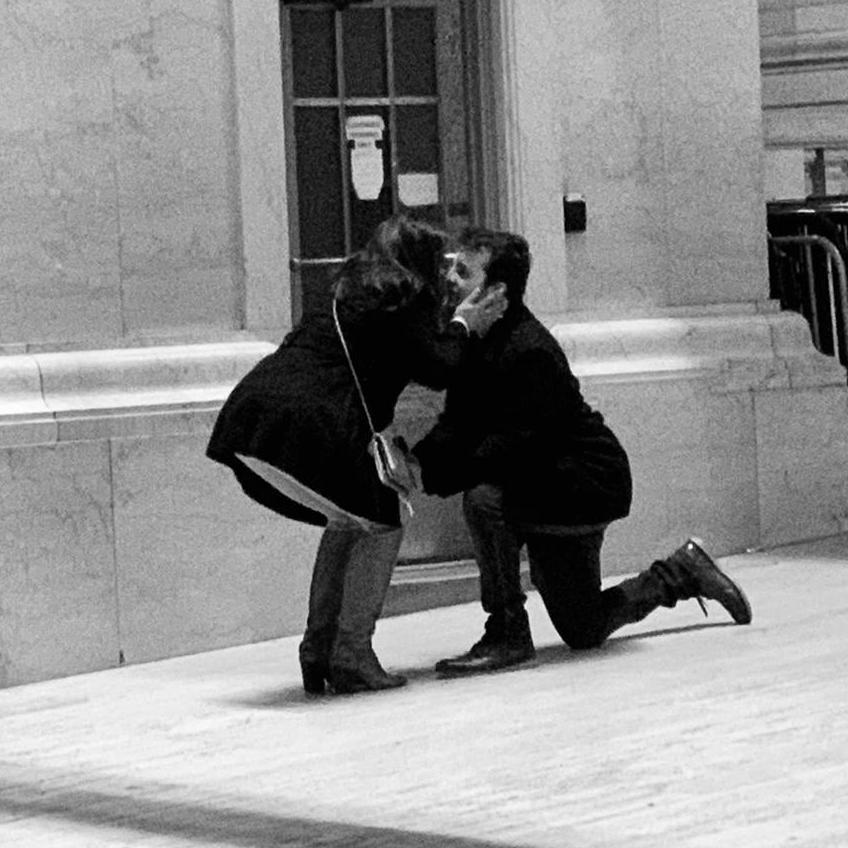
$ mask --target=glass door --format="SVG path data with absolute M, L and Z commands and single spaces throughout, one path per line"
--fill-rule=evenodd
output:
M 452 231 L 477 219 L 468 138 L 473 132 L 467 87 L 470 40 L 463 34 L 471 0 L 368 0 L 348 3 L 284 0 L 281 9 L 291 232 L 293 319 L 328 302 L 330 275 L 346 255 L 362 246 L 378 222 L 400 211 Z

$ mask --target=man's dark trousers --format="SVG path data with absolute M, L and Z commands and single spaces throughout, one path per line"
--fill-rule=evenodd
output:
M 606 524 L 584 527 L 543 527 L 511 522 L 504 512 L 504 491 L 500 486 L 484 483 L 467 490 L 463 497 L 463 509 L 479 568 L 482 607 L 491 616 L 513 615 L 522 608 L 526 599 L 520 581 L 520 549 L 526 543 L 530 567 L 531 581 L 538 590 L 554 626 L 565 643 L 575 649 L 596 647 L 621 626 L 641 620 L 659 606 L 673 606 L 678 599 L 652 567 L 605 590 L 601 588 L 601 551 Z

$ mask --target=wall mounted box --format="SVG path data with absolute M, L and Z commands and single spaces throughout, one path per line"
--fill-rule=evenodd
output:
M 582 232 L 586 230 L 587 213 L 586 212 L 586 202 L 584 196 L 577 194 L 568 194 L 563 199 L 563 211 L 564 229 L 566 233 L 575 232 Z

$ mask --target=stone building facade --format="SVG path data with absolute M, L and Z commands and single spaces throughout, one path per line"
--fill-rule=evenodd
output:
M 288 16 L 311 8 L 272 0 L 8 0 L 0 13 L 0 396 L 0 686 L 280 636 L 301 630 L 317 530 L 283 521 L 247 500 L 227 473 L 202 455 L 215 412 L 238 377 L 282 338 L 304 303 L 304 241 L 303 152 L 294 144 L 296 27 Z M 844 78 L 848 47 L 846 3 L 802 0 L 614 0 L 367 0 L 340 12 L 327 3 L 310 10 L 331 20 L 387 7 L 454 15 L 444 27 L 444 51 L 462 61 L 462 87 L 473 95 L 443 128 L 465 126 L 465 155 L 474 180 L 442 212 L 524 232 L 535 254 L 528 300 L 566 348 L 590 400 L 605 414 L 631 454 L 636 481 L 634 513 L 610 529 L 606 573 L 630 572 L 696 533 L 718 554 L 843 532 L 848 526 L 848 398 L 844 368 L 813 349 L 806 321 L 769 300 L 764 179 L 777 151 L 848 140 Z M 402 556 L 437 583 L 470 554 L 455 502 L 419 501 L 419 520 L 410 525 Z M 445 196 L 466 178 L 431 175 L 425 163 L 398 177 L 393 189 L 407 200 Z M 398 423 L 413 435 L 438 411 L 439 397 L 413 389 L 404 396 Z M 563 198 L 585 199 L 586 228 L 564 232 Z M 400 104 L 449 108 L 424 96 Z M 441 137 L 443 165 L 457 139 Z M 464 50 L 450 40 L 463 27 Z

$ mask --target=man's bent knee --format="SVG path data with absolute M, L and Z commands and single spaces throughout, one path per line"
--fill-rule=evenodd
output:
M 561 628 L 557 628 L 559 634 L 566 645 L 573 650 L 587 650 L 599 647 L 606 641 L 606 635 L 601 629 L 597 628 L 588 627 L 577 629 L 571 628 L 567 629 Z

